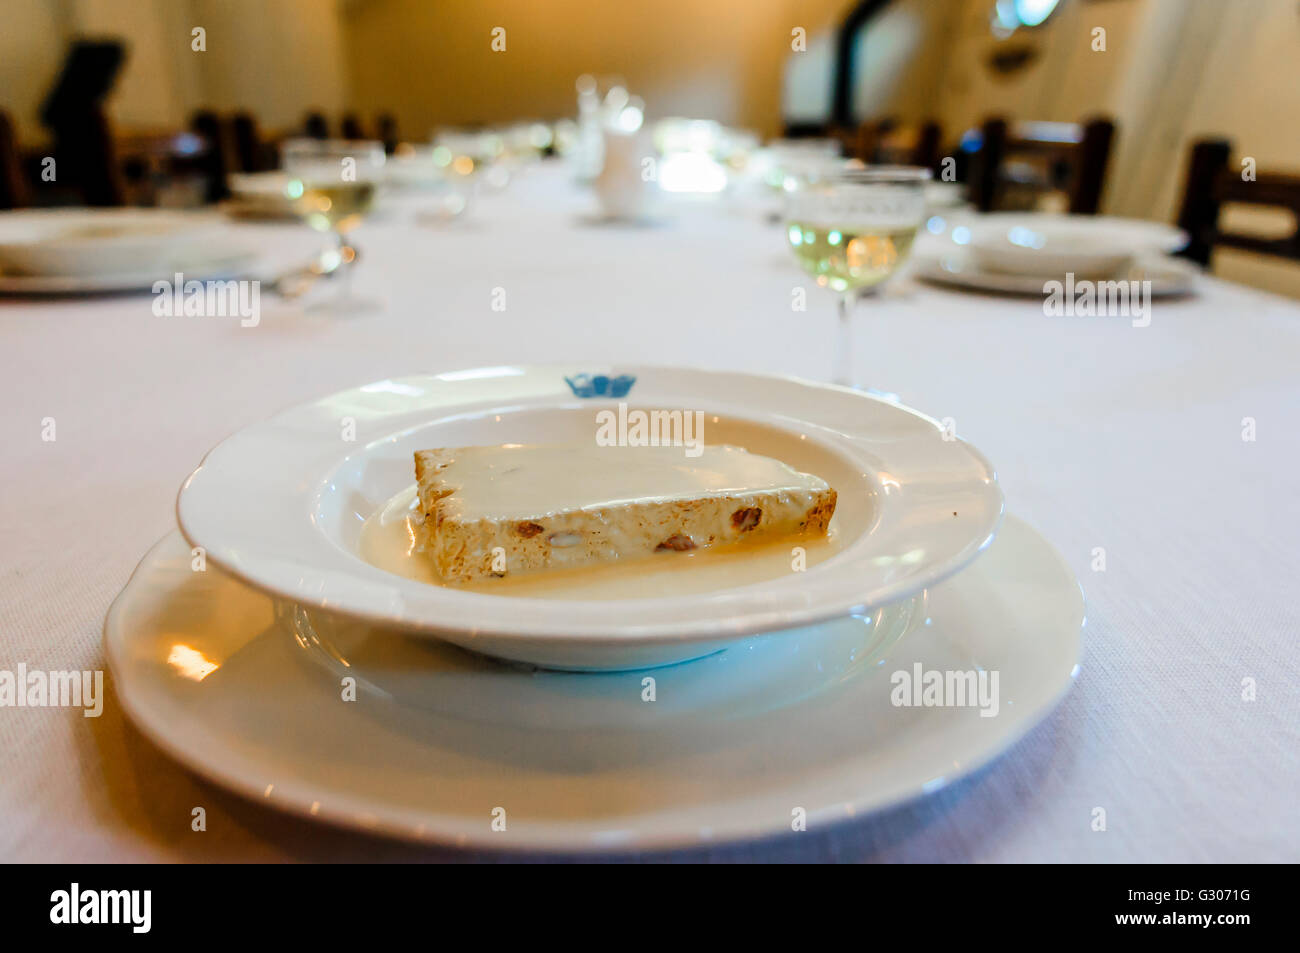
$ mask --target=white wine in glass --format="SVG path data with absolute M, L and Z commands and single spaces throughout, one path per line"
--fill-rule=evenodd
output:
M 335 232 L 342 234 L 352 230 L 371 209 L 376 189 L 372 182 L 333 183 L 303 182 L 303 193 L 297 201 L 298 214 L 317 230 Z
M 373 205 L 386 159 L 382 143 L 369 141 L 324 140 L 301 139 L 286 142 L 282 148 L 282 163 L 288 178 L 287 193 L 299 217 L 315 230 L 331 234 L 335 240 L 336 269 L 339 273 L 340 288 L 337 296 L 320 304 L 318 309 L 340 314 L 357 313 L 375 308 L 375 303 L 355 297 L 352 290 L 352 275 L 358 252 L 345 236 L 358 225 Z
M 860 292 L 882 285 L 906 261 L 925 214 L 924 183 L 931 177 L 928 169 L 905 167 L 837 167 L 786 180 L 786 238 L 801 267 L 822 286 L 838 293 L 839 329 L 834 378 L 836 383 L 855 387 L 852 357 L 852 309 Z
M 814 223 L 791 222 L 788 228 L 788 239 L 801 266 L 821 283 L 840 293 L 874 287 L 886 280 L 909 254 L 917 231 L 917 226 L 875 228 L 858 224 L 827 226 Z

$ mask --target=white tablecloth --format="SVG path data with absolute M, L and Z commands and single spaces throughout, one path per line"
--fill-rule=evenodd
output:
M 928 799 L 824 833 L 674 855 L 693 859 L 1155 861 L 1300 860 L 1300 444 L 1300 306 L 1209 279 L 1194 299 L 1156 302 L 1150 327 L 1135 328 L 1127 318 L 1045 318 L 1040 301 L 971 295 L 903 283 L 861 308 L 856 358 L 867 382 L 938 418 L 947 417 L 995 463 L 1010 507 L 1060 547 L 1084 584 L 1089 604 L 1082 675 L 1057 712 L 991 768 Z M 242 329 L 234 319 L 154 316 L 149 295 L 84 300 L 0 302 L 3 492 L 0 498 L 0 669 L 102 669 L 102 616 L 145 550 L 172 527 L 176 488 L 208 448 L 233 431 L 286 406 L 356 384 L 404 373 L 548 360 L 687 364 L 827 378 L 834 327 L 832 298 L 797 272 L 779 229 L 728 206 L 683 207 L 657 226 L 619 227 L 584 222 L 590 200 L 554 168 L 534 170 L 453 227 L 432 228 L 396 211 L 361 227 L 358 288 L 387 300 L 382 313 L 348 320 L 317 317 L 265 295 L 258 327 Z M 65 709 L 0 709 L 0 860 L 150 860 L 407 859 L 474 856 L 376 840 L 290 819 L 201 783 L 142 739 L 111 698 L 99 720 Z M 244 226 L 286 257 L 306 237 L 291 226 Z M 190 832 L 190 809 L 207 806 L 207 832 Z M 808 287 L 808 311 L 791 310 L 793 288 Z M 1107 831 L 1092 831 L 1093 808 L 1106 809 Z M 41 440 L 45 417 L 56 419 L 57 440 Z M 1094 548 L 1105 548 L 1106 570 L 1093 571 Z M 1245 417 L 1255 419 L 1256 440 L 1242 440 Z M 1242 700 L 1244 678 L 1255 680 L 1255 700 Z M 505 311 L 492 310 L 496 288 L 505 289 Z

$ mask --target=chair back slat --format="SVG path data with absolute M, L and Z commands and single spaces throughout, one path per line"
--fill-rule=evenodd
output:
M 972 201 L 982 212 L 994 211 L 1002 205 L 1007 183 L 1022 180 L 1012 175 L 1013 159 L 1032 160 L 1038 164 L 1029 168 L 1046 165 L 1049 171 L 1045 181 L 1042 172 L 1036 172 L 1031 184 L 1040 189 L 1053 186 L 1055 180 L 1060 180 L 1068 195 L 1068 210 L 1074 214 L 1095 214 L 1099 211 L 1116 125 L 1108 118 L 1096 118 L 1081 125 L 1061 123 L 1019 122 L 1013 124 L 1000 117 L 992 117 L 980 129 L 980 146 L 971 160 L 970 183 Z
M 1231 145 L 1227 140 L 1215 138 L 1198 141 L 1192 145 L 1178 223 L 1189 235 L 1189 244 L 1180 254 L 1202 265 L 1208 265 L 1214 246 L 1228 247 L 1300 262 L 1300 174 L 1256 170 L 1252 178 L 1247 178 L 1230 166 Z M 1282 237 L 1267 237 L 1219 228 L 1219 220 L 1223 203 L 1241 204 L 1289 209 L 1293 217 L 1292 234 Z
M 0 209 L 6 210 L 24 207 L 30 203 L 30 196 L 22 166 L 22 162 L 13 125 L 7 113 L 0 111 Z

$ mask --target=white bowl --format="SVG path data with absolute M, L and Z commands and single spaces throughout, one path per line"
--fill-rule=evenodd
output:
M 972 260 L 985 271 L 1054 279 L 1071 272 L 1080 277 L 1108 277 L 1126 271 L 1136 257 L 1175 250 L 1186 244 L 1186 235 L 1181 230 L 1159 223 L 1091 216 L 1056 216 L 1045 214 L 997 214 L 980 217 L 970 224 L 969 247 Z
M 960 569 L 992 540 L 1004 505 L 991 465 L 924 415 L 846 388 L 754 374 L 634 366 L 610 373 L 588 367 L 510 366 L 382 381 L 315 401 L 246 428 L 216 447 L 183 485 L 177 504 L 180 529 L 211 560 L 247 582 L 295 603 L 455 642 L 488 654 L 560 669 L 614 669 L 660 665 L 708 654 L 744 636 L 844 616 L 909 595 Z M 508 443 L 567 443 L 595 439 L 597 412 L 616 408 L 620 400 L 638 408 L 697 410 L 704 415 L 704 442 L 738 444 L 824 477 L 840 493 L 830 541 L 794 541 L 807 549 L 806 567 L 796 565 L 788 549 L 764 559 L 737 560 L 744 572 L 702 558 L 687 571 L 672 557 L 638 562 L 631 588 L 600 589 L 597 570 L 553 591 L 541 573 L 531 579 L 543 589 L 468 591 L 432 583 L 424 556 L 413 550 L 401 523 L 414 493 L 413 452 L 422 448 Z
M 216 225 L 210 218 L 192 213 L 152 209 L 81 209 L 31 210 L 0 213 L 0 270 L 14 274 L 48 276 L 101 276 L 133 272 L 202 258 L 203 249 L 215 237 Z

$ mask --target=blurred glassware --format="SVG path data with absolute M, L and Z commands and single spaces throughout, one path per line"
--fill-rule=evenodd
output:
M 513 123 L 500 130 L 505 146 L 505 157 L 519 164 L 529 164 L 538 159 L 554 146 L 554 132 L 549 124 L 534 121 Z
M 753 155 L 759 147 L 761 140 L 757 133 L 749 130 L 728 128 L 723 129 L 723 136 L 715 155 L 717 159 L 737 171 L 744 171 Z
M 337 296 L 312 307 L 337 314 L 356 313 L 372 309 L 377 303 L 355 297 L 352 286 L 353 271 L 359 254 L 344 236 L 356 227 L 372 207 L 383 179 L 386 159 L 382 142 L 376 141 L 295 139 L 286 141 L 281 147 L 282 167 L 289 179 L 285 191 L 300 218 L 317 231 L 326 232 L 333 236 L 341 279 Z
M 571 154 L 577 145 L 579 132 L 577 123 L 570 119 L 560 119 L 553 125 L 553 147 L 556 154 L 563 157 Z
M 489 129 L 479 130 L 450 130 L 439 131 L 434 137 L 432 157 L 435 165 L 453 180 L 468 184 L 475 190 L 500 191 L 510 182 L 510 168 L 502 161 L 506 150 L 505 138 L 501 132 Z
M 434 162 L 432 146 L 421 146 L 408 143 L 403 143 L 389 156 L 385 165 L 383 179 L 385 186 L 394 189 L 420 189 L 432 187 L 444 181 L 446 176 Z
M 728 187 L 728 175 L 724 166 L 708 154 L 697 152 L 678 152 L 661 157 L 659 172 L 659 184 L 663 191 L 670 193 L 703 195 L 723 192 Z
M 428 224 L 445 225 L 462 216 L 469 207 L 472 191 L 472 178 L 455 175 L 436 163 L 434 147 L 403 144 L 389 158 L 385 168 L 385 188 L 403 196 L 405 206 L 409 207 L 417 221 Z
M 697 152 L 712 156 L 716 154 L 725 137 L 725 130 L 721 123 L 712 120 L 692 119 L 677 117 L 671 117 L 656 122 L 654 126 L 654 145 L 661 155 L 685 152 Z
M 841 144 L 838 140 L 827 138 L 808 138 L 804 139 L 780 139 L 771 141 L 759 154 L 758 170 L 767 186 L 775 190 L 783 190 L 787 177 L 812 175 L 825 170 L 835 168 L 843 164 Z
M 730 131 L 720 123 L 710 120 L 687 119 L 675 117 L 659 121 L 654 128 L 654 142 L 660 157 L 659 182 L 664 192 L 675 193 L 704 194 L 723 192 L 729 184 L 728 169 L 724 162 L 733 154 L 735 141 Z
M 606 128 L 612 127 L 631 132 L 639 128 L 644 118 L 644 102 L 632 97 L 622 79 L 616 76 L 597 78 L 589 74 L 582 74 L 575 83 L 578 100 L 577 136 L 572 151 L 576 176 L 580 182 L 592 183 L 600 173 L 603 162 L 603 135 Z
M 878 166 L 874 167 L 829 169 L 785 180 L 787 240 L 800 265 L 821 287 L 828 287 L 838 295 L 838 339 L 836 347 L 834 383 L 856 387 L 852 355 L 852 311 L 861 290 L 880 287 L 906 261 L 926 212 L 924 185 L 930 178 L 930 170 L 922 168 Z

